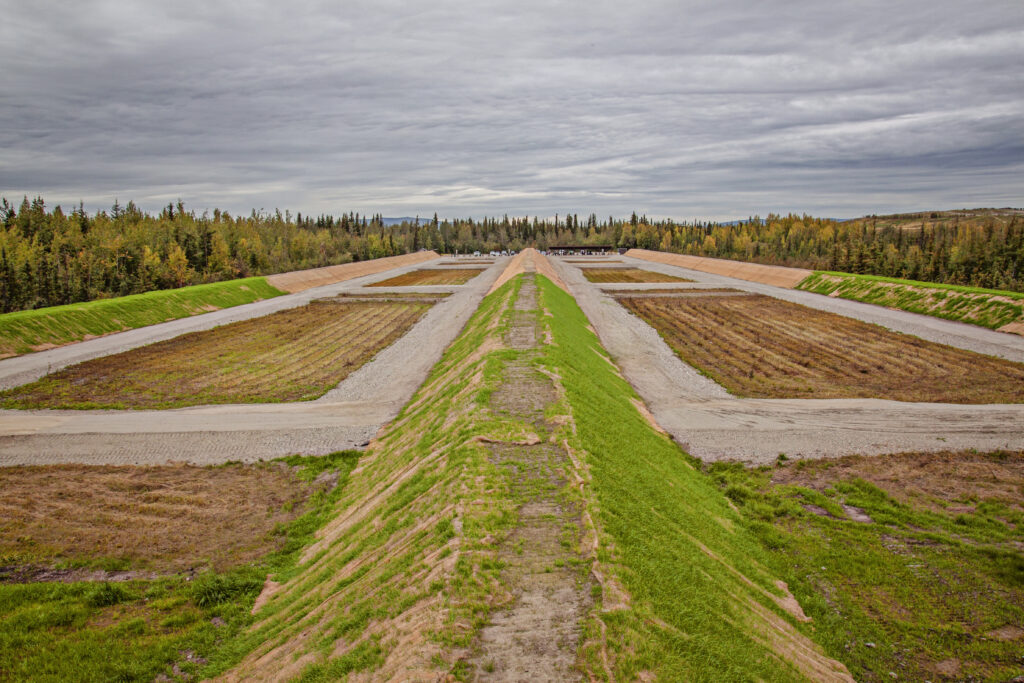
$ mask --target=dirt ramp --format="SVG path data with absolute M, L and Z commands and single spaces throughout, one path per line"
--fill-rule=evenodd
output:
M 492 286 L 488 293 L 493 292 L 517 275 L 526 272 L 536 272 L 545 276 L 563 290 L 568 291 L 567 287 L 545 256 L 533 248 L 526 248 L 511 260 L 505 269 Z
M 693 270 L 791 289 L 811 275 L 813 271 L 801 269 L 687 255 L 666 253 L 641 249 L 631 249 L 625 254 L 631 257 L 658 263 L 686 268 Z
M 267 277 L 268 283 L 279 290 L 289 293 L 294 293 L 320 286 L 336 283 L 401 267 L 408 266 L 440 258 L 436 252 L 428 251 L 403 255 L 299 271 L 278 274 Z

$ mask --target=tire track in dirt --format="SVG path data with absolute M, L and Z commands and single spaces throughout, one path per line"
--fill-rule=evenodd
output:
M 491 396 L 491 408 L 504 416 L 527 423 L 541 439 L 533 445 L 491 443 L 491 462 L 508 472 L 511 495 L 519 502 L 517 526 L 498 549 L 498 560 L 505 564 L 501 577 L 512 597 L 509 607 L 492 613 L 490 623 L 482 629 L 473 648 L 474 654 L 469 663 L 475 679 L 491 681 L 561 681 L 581 679 L 581 674 L 574 669 L 584 619 L 591 606 L 590 587 L 583 560 L 572 550 L 582 533 L 582 506 L 564 496 L 571 461 L 563 448 L 548 439 L 553 426 L 545 420 L 544 409 L 558 398 L 553 382 L 533 368 L 530 350 L 538 347 L 537 292 L 531 264 L 525 265 L 526 275 L 513 311 L 513 321 L 505 342 L 510 348 L 528 352 L 506 364 L 501 384 Z

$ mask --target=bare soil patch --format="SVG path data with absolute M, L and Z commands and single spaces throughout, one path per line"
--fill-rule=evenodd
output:
M 207 404 L 298 401 L 318 398 L 372 358 L 376 353 L 403 335 L 428 309 L 430 304 L 417 302 L 314 302 L 307 306 L 186 335 L 114 355 L 94 359 L 0 394 L 6 407 L 37 408 L 166 408 Z
M 809 270 L 736 261 L 680 254 L 675 254 L 639 249 L 630 249 L 626 255 L 631 257 L 693 270 L 787 288 L 793 288 L 814 273 Z
M 634 290 L 626 292 L 619 290 L 613 290 L 609 293 L 618 298 L 625 296 L 632 298 L 690 298 L 732 296 L 752 296 L 752 293 L 731 289 L 677 289 L 675 290 L 658 290 L 654 291 L 644 290 Z
M 933 509 L 948 509 L 949 505 L 965 505 L 965 512 L 980 500 L 999 501 L 1016 510 L 1024 512 L 1024 451 L 987 453 L 955 452 L 948 451 L 935 453 L 907 453 L 883 456 L 850 456 L 834 459 L 802 461 L 773 470 L 771 483 L 800 485 L 822 491 L 838 481 L 860 479 L 871 483 L 901 502 L 923 504 Z
M 655 288 L 639 290 L 604 289 L 604 291 L 616 297 L 628 296 L 651 295 L 675 295 L 698 296 L 704 294 L 720 294 L 724 293 L 744 295 L 748 293 L 744 291 L 732 288 L 697 288 L 684 287 L 680 288 Z
M 309 493 L 326 484 L 301 482 L 287 465 L 234 465 L 203 468 L 185 465 L 144 467 L 63 465 L 0 468 L 0 574 L 0 580 L 86 580 L 95 574 L 104 580 L 137 578 L 136 570 L 164 573 L 204 568 L 223 569 L 257 559 L 279 548 L 284 539 L 273 531 L 298 516 Z M 71 567 L 60 569 L 42 569 L 58 562 Z M 132 572 L 102 570 L 106 567 L 131 568 Z
M 355 291 L 353 292 L 343 292 L 327 298 L 318 300 L 319 301 L 342 301 L 354 299 L 361 300 L 371 299 L 375 300 L 424 299 L 424 298 L 438 300 L 451 296 L 451 292 L 367 292 Z
M 428 285 L 459 285 L 464 284 L 481 273 L 485 269 L 475 268 L 451 268 L 447 269 L 421 269 L 413 271 L 382 281 L 370 284 L 370 287 Z
M 519 502 L 516 528 L 500 545 L 497 558 L 504 566 L 501 579 L 508 592 L 508 607 L 491 614 L 490 623 L 481 630 L 469 664 L 476 680 L 518 681 L 523 680 L 578 680 L 583 677 L 574 670 L 584 617 L 592 604 L 584 564 L 574 549 L 582 535 L 582 505 L 564 495 L 571 461 L 563 448 L 544 438 L 533 444 L 490 443 L 490 460 L 507 472 L 512 497 Z M 542 437 L 548 437 L 554 425 L 545 421 L 544 408 L 559 398 L 551 380 L 539 373 L 525 357 L 511 361 L 505 368 L 502 382 L 491 396 L 491 408 L 499 413 L 527 423 Z M 513 323 L 505 341 L 510 347 L 526 351 L 538 344 L 536 287 L 532 277 L 525 279 L 513 313 Z
M 1024 403 L 1024 365 L 922 340 L 848 318 L 765 296 L 682 297 L 647 298 L 620 296 L 620 303 L 654 327 L 684 361 L 702 371 L 736 395 L 757 398 L 877 398 L 907 401 L 962 403 Z
M 431 250 L 409 254 L 312 269 L 285 273 L 269 276 L 266 281 L 277 289 L 290 293 L 304 291 L 311 288 L 344 281 L 401 267 L 409 266 L 438 258 L 438 254 Z
M 692 282 L 692 280 L 637 268 L 581 268 L 582 272 L 588 281 L 596 283 L 636 283 L 659 282 Z

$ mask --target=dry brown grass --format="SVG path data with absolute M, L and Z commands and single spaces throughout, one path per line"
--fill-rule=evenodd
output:
M 302 503 L 313 489 L 296 478 L 288 465 L 238 465 L 209 468 L 184 465 L 146 467 L 64 465 L 60 466 L 0 467 L 0 565 L 95 561 L 105 558 L 125 561 L 133 569 L 161 572 L 211 567 L 219 570 L 257 559 L 278 548 L 283 539 L 272 533 L 277 524 L 286 524 L 302 512 Z
M 484 270 L 479 268 L 451 268 L 447 269 L 420 269 L 368 285 L 372 287 L 386 287 L 424 285 L 461 285 L 480 274 Z
M 656 328 L 684 361 L 701 370 L 736 395 L 759 398 L 881 398 L 908 401 L 967 403 L 1024 403 L 1024 365 L 933 343 L 845 317 L 808 308 L 766 296 L 753 296 L 618 298 L 622 304 Z
M 310 305 L 191 334 L 70 367 L 35 382 L 0 394 L 6 407 L 139 408 L 165 408 L 207 404 L 270 402 L 307 400 L 319 397 L 405 333 L 431 305 L 419 302 L 315 302 Z
M 772 470 L 772 484 L 797 485 L 823 490 L 839 481 L 862 479 L 884 490 L 895 499 L 905 503 L 915 502 L 936 509 L 949 504 L 964 504 L 964 511 L 973 511 L 972 500 L 999 500 L 1018 510 L 1024 510 L 1024 451 L 988 453 L 948 452 L 936 453 L 908 453 L 884 456 L 848 456 L 840 458 L 802 461 Z
M 598 283 L 633 283 L 666 282 L 693 282 L 691 280 L 637 268 L 581 268 L 582 272 L 588 281 Z

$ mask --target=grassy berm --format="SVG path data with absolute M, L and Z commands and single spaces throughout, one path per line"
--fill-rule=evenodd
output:
M 171 290 L 163 290 L 109 299 L 9 313 L 0 315 L 0 358 L 28 353 L 125 330 L 137 328 L 283 295 L 283 293 L 267 283 L 263 276 L 187 287 Z
M 296 457 L 254 465 L 135 467 L 57 466 L 0 468 L 0 681 L 116 681 L 191 680 L 221 661 L 229 644 L 252 622 L 250 610 L 268 572 L 284 570 L 293 565 L 300 549 L 308 544 L 340 496 L 360 453 L 344 452 L 317 458 Z
M 815 626 L 815 639 L 847 665 L 858 681 L 1019 681 L 1024 670 L 1024 452 L 975 452 L 840 458 L 836 460 L 788 462 L 783 456 L 776 466 L 751 470 L 737 464 L 711 464 L 704 469 L 741 512 L 744 526 L 758 537 L 765 565 L 784 576 Z
M 981 326 L 996 330 L 1016 322 L 1024 329 L 1024 297 L 1022 293 L 873 276 L 824 271 L 818 271 L 798 284 L 796 288 L 830 296 L 850 299 Z
M 537 320 L 546 343 L 528 356 L 503 344 L 521 278 L 514 279 L 489 296 L 411 402 L 361 461 L 332 519 L 295 569 L 275 576 L 282 585 L 270 591 L 253 627 L 236 641 L 243 658 L 226 679 L 243 680 L 271 674 L 308 681 L 336 680 L 358 671 L 372 680 L 470 678 L 480 635 L 494 613 L 516 603 L 502 582 L 502 549 L 516 538 L 521 502 L 506 469 L 490 459 L 493 446 L 536 443 L 535 427 L 491 409 L 509 363 L 530 364 L 556 384 L 560 398 L 546 408 L 550 444 L 564 448 L 573 463 L 563 495 L 581 505 L 588 532 L 565 538 L 568 555 L 578 557 L 593 578 L 592 607 L 584 618 L 575 667 L 581 676 L 601 680 L 850 680 L 842 667 L 809 639 L 812 630 L 763 558 L 767 552 L 714 482 L 643 417 L 630 386 L 619 376 L 571 296 L 536 275 L 541 294 Z

